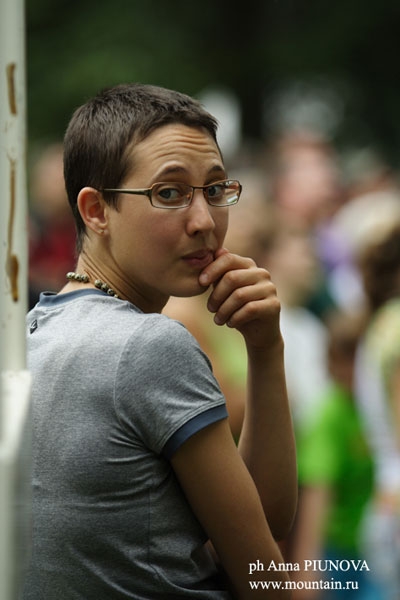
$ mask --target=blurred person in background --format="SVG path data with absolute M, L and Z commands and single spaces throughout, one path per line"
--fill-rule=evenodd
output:
M 307 306 L 308 300 L 319 286 L 322 276 L 321 267 L 318 257 L 314 239 L 308 228 L 298 222 L 288 220 L 278 212 L 270 219 L 269 232 L 265 233 L 263 241 L 264 249 L 261 262 L 273 275 L 281 300 L 281 322 L 282 332 L 285 343 L 285 368 L 289 398 L 295 425 L 296 436 L 300 436 L 303 428 L 314 411 L 321 398 L 321 392 L 325 387 L 328 379 L 327 360 L 327 334 L 325 325 Z
M 338 157 L 332 144 L 320 134 L 306 130 L 284 132 L 272 141 L 267 151 L 267 167 L 271 182 L 271 199 L 285 222 L 294 224 L 308 231 L 314 239 L 316 254 L 322 268 L 318 284 L 312 295 L 307 298 L 308 307 L 323 320 L 336 305 L 336 300 L 330 288 L 329 279 L 331 272 L 342 262 L 346 260 L 345 247 L 331 227 L 332 217 L 344 202 L 344 191 Z
M 318 288 L 322 276 L 320 263 L 315 246 L 315 239 L 304 224 L 296 220 L 287 219 L 280 211 L 274 211 L 274 216 L 270 223 L 269 232 L 265 233 L 263 241 L 264 247 L 261 263 L 272 274 L 281 298 L 281 325 L 285 348 L 284 362 L 289 400 L 293 417 L 296 442 L 299 445 L 310 420 L 324 399 L 323 394 L 329 378 L 327 362 L 327 332 L 325 323 L 312 311 L 307 306 L 308 300 Z M 285 558 L 290 561 L 293 541 L 292 536 L 296 529 L 296 520 L 291 534 L 282 545 Z M 299 485 L 298 498 L 298 511 L 302 502 L 302 489 Z
M 291 560 L 300 564 L 301 570 L 295 573 L 295 578 L 300 581 L 341 581 L 345 587 L 349 581 L 358 583 L 358 588 L 325 590 L 311 589 L 296 590 L 292 600 L 380 600 L 379 587 L 365 566 L 360 540 L 360 531 L 367 504 L 371 497 L 373 488 L 373 463 L 353 389 L 353 380 L 355 356 L 363 325 L 361 318 L 345 313 L 338 312 L 331 315 L 328 322 L 329 341 L 328 348 L 329 383 L 323 393 L 323 400 L 310 418 L 298 447 L 299 480 L 302 491 L 294 537 Z M 324 559 L 335 561 L 355 561 L 360 567 L 347 569 L 347 562 L 343 570 L 324 570 Z M 305 561 L 322 559 L 321 568 L 304 570 Z
M 301 303 L 328 324 L 330 315 L 338 307 L 345 312 L 364 311 L 366 298 L 357 261 L 359 250 L 390 224 L 400 219 L 400 195 L 397 175 L 382 162 L 364 165 L 353 171 L 351 181 L 343 172 L 343 157 L 339 157 L 330 143 L 322 137 L 306 132 L 287 133 L 274 143 L 270 170 L 272 181 L 272 198 L 285 223 L 294 222 L 303 226 L 313 239 L 315 255 L 321 270 L 317 289 Z M 364 520 L 371 525 L 367 537 L 372 532 L 381 538 L 381 546 L 369 539 L 370 553 L 364 552 L 369 560 L 372 554 L 371 567 L 374 571 L 381 570 L 383 579 L 394 578 L 392 598 L 398 599 L 400 593 L 398 581 L 392 574 L 400 571 L 395 539 L 399 537 L 397 526 L 390 528 L 388 516 Z M 301 368 L 296 375 L 290 373 L 296 363 L 295 353 L 289 358 L 291 329 L 285 328 L 285 300 L 282 294 L 282 328 L 285 341 L 286 368 L 290 398 L 294 398 L 290 381 L 301 383 Z M 382 589 L 377 577 L 372 577 L 368 588 L 369 598 L 381 600 Z M 367 405 L 373 389 L 371 369 L 365 379 L 361 375 Z M 371 437 L 371 429 L 379 429 L 378 421 L 384 421 L 376 412 L 369 419 L 371 425 L 366 434 L 368 441 Z M 301 450 L 301 433 L 296 407 L 294 407 L 297 444 Z M 284 290 L 273 268 L 273 262 L 268 263 L 280 293 Z M 302 484 L 300 480 L 299 512 L 301 516 L 303 499 Z M 384 446 L 391 437 L 386 433 L 382 433 L 380 443 Z M 397 465 L 397 475 L 390 477 L 393 486 L 400 475 L 400 469 Z M 320 409 L 318 401 L 314 395 L 316 410 L 323 410 L 323 399 Z M 291 538 L 286 545 L 290 556 Z M 371 450 L 375 462 L 375 443 Z M 301 360 L 301 351 L 298 351 L 297 361 Z M 379 277 L 377 273 L 376 285 L 379 289 Z M 302 420 L 307 428 L 308 419 Z M 392 332 L 400 330 L 396 325 Z M 367 412 L 371 413 L 372 402 Z M 296 526 L 291 537 L 296 535 Z M 379 557 L 386 557 L 377 563 Z M 393 561 L 387 560 L 389 554 Z M 364 412 L 360 409 L 361 418 Z
M 385 600 L 397 600 L 400 596 L 400 220 L 370 230 L 369 239 L 360 251 L 359 266 L 369 310 L 366 328 L 358 349 L 355 374 L 356 391 L 375 465 L 376 481 L 373 499 L 365 522 L 364 543 L 370 567 L 385 587 Z
M 307 130 L 286 131 L 271 142 L 269 153 L 270 157 L 271 191 L 273 199 L 287 219 L 293 220 L 314 232 L 335 213 L 343 201 L 341 180 L 337 156 L 331 144 L 323 136 Z
M 45 147 L 34 161 L 31 172 L 29 190 L 29 306 L 32 307 L 38 300 L 41 292 L 47 290 L 54 291 L 60 289 L 65 279 L 65 273 L 75 259 L 75 240 L 76 236 L 74 221 L 68 204 L 63 175 L 63 149 L 62 144 L 55 143 Z
M 346 185 L 346 201 L 336 212 L 331 221 L 331 226 L 340 240 L 346 260 L 340 262 L 337 267 L 331 271 L 329 280 L 332 293 L 337 302 L 344 310 L 357 311 L 360 306 L 364 306 L 366 300 L 358 263 L 358 256 L 361 248 L 365 247 L 379 229 L 385 230 L 388 225 L 400 220 L 400 191 L 398 174 L 374 153 L 373 149 L 367 148 L 343 157 Z

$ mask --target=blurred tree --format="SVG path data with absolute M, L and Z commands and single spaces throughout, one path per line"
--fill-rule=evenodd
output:
M 400 137 L 400 125 L 397 116 L 400 94 L 395 63 L 400 44 L 397 28 L 400 15 L 400 6 L 396 0 L 367 3 L 363 0 L 336 0 L 247 0 L 234 9 L 230 0 L 203 0 L 199 2 L 151 0 L 112 0 L 27 0 L 28 99 L 30 136 L 32 140 L 60 137 L 73 109 L 100 88 L 120 82 L 134 80 L 173 87 L 194 95 L 210 85 L 223 85 L 232 89 L 239 99 L 243 116 L 243 134 L 246 139 L 262 139 L 270 131 L 271 123 L 265 122 L 265 106 L 278 90 L 294 80 L 328 82 L 342 99 L 344 108 L 340 127 L 336 133 L 339 141 L 365 144 L 374 143 L 396 161 Z

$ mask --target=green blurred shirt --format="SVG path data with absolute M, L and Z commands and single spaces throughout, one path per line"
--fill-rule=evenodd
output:
M 371 495 L 373 486 L 373 469 L 371 456 L 362 430 L 361 421 L 354 400 L 349 393 L 336 383 L 331 383 L 317 413 L 302 437 L 298 442 L 298 455 L 299 481 L 301 486 L 315 486 L 319 485 L 330 486 L 332 493 L 332 501 L 325 527 L 325 546 L 329 547 L 343 553 L 347 556 L 359 557 L 358 541 L 360 524 L 365 507 Z

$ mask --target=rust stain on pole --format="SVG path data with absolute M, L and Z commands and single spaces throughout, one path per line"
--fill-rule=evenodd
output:
M 6 66 L 7 78 L 8 98 L 10 111 L 12 115 L 16 115 L 17 113 L 16 91 L 15 80 L 15 75 L 16 63 L 11 63 Z
M 17 256 L 12 252 L 13 242 L 13 235 L 15 215 L 16 195 L 16 161 L 9 158 L 10 162 L 10 208 L 8 228 L 8 242 L 6 266 L 7 274 L 9 279 L 12 298 L 14 302 L 18 301 L 19 296 L 18 287 L 18 280 L 19 264 Z
M 6 271 L 10 284 L 11 295 L 14 302 L 18 302 L 19 296 L 18 282 L 19 264 L 18 257 L 12 252 L 13 244 L 13 236 L 15 221 L 16 199 L 16 160 L 9 157 L 10 167 L 10 209 L 8 227 L 8 237 L 7 241 L 8 245 L 6 259 Z M 6 72 L 9 108 L 11 115 L 17 116 L 17 104 L 15 79 L 16 63 L 12 62 L 6 66 Z

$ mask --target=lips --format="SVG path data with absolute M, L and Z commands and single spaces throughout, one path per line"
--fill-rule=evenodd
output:
M 209 264 L 214 261 L 214 252 L 209 249 L 201 249 L 188 254 L 183 257 L 184 261 L 191 266 L 201 269 L 205 268 Z

